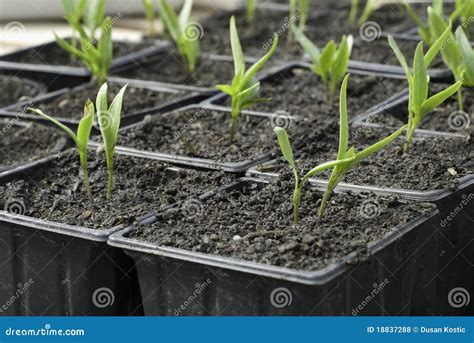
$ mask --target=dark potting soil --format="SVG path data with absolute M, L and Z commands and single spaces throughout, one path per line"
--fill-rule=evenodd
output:
M 233 61 L 219 61 L 202 55 L 199 61 L 194 74 L 190 75 L 179 55 L 172 52 L 163 52 L 158 55 L 130 68 L 117 72 L 113 72 L 112 74 L 127 78 L 162 82 L 185 85 L 215 88 L 214 87 L 218 84 L 230 83 L 233 77 Z
M 456 93 L 454 95 L 424 118 L 421 124 L 420 128 L 430 130 L 440 131 L 464 134 L 465 133 L 473 133 L 474 126 L 472 122 L 474 114 L 474 89 L 464 88 L 462 93 L 463 95 L 463 111 L 459 111 L 459 107 Z M 399 127 L 405 123 L 408 117 L 407 110 L 408 103 L 400 110 L 388 111 L 391 113 L 380 113 L 380 115 L 375 114 L 367 118 L 369 122 L 392 127 Z M 445 89 L 451 85 L 447 84 L 438 84 L 430 83 L 430 96 L 435 94 Z
M 229 128 L 230 112 L 210 110 L 204 109 L 192 109 L 177 111 L 164 115 L 151 116 L 137 126 L 123 131 L 119 137 L 118 145 L 143 150 L 197 158 L 205 158 L 220 162 L 237 162 L 252 159 L 265 153 L 275 152 L 278 148 L 272 128 L 272 121 L 266 117 L 242 116 L 239 122 L 238 132 L 232 144 L 230 142 Z
M 64 134 L 60 130 L 43 125 L 18 121 L 18 119 L 13 118 L 11 119 L 0 119 L 0 171 L 4 171 L 17 165 L 39 159 L 58 152 L 65 147 L 67 140 Z
M 117 155 L 115 161 L 113 197 L 110 201 L 106 199 L 107 176 L 104 152 L 90 152 L 88 166 L 93 195 L 93 201 L 89 198 L 83 187 L 79 173 L 79 159 L 75 149 L 70 149 L 60 158 L 53 160 L 49 165 L 37 167 L 26 175 L 22 174 L 14 181 L 0 185 L 1 202 L 2 208 L 9 199 L 20 199 L 25 205 L 25 215 L 41 219 L 96 229 L 107 229 L 117 225 L 133 222 L 136 217 L 158 210 L 162 207 L 203 193 L 231 181 L 234 176 L 220 172 L 212 172 L 189 170 L 172 171 L 165 168 L 170 166 L 157 161 Z M 188 211 L 184 204 L 183 213 Z
M 355 43 L 352 51 L 351 60 L 371 63 L 376 63 L 401 67 L 393 51 L 389 45 L 387 38 L 381 37 L 380 38 L 372 41 L 366 41 L 360 40 Z M 419 41 L 396 39 L 396 42 L 406 59 L 409 65 L 412 65 L 414 54 Z M 442 61 L 438 54 L 435 58 L 429 68 L 442 68 Z M 425 52 L 427 51 L 427 47 L 425 45 Z
M 267 82 L 262 82 L 261 93 L 262 98 L 270 98 L 270 101 L 257 104 L 250 109 L 257 111 L 274 113 L 280 111 L 301 119 L 308 119 L 320 123 L 324 123 L 331 119 L 339 121 L 339 90 L 335 95 L 331 106 L 326 101 L 326 90 L 318 75 L 307 69 L 294 68 L 288 73 L 284 73 Z M 348 109 L 350 117 L 363 113 L 378 103 L 403 90 L 406 86 L 405 80 L 381 77 L 372 75 L 363 75 L 351 74 L 348 87 Z M 229 105 L 230 99 L 226 103 Z
M 78 119 L 82 118 L 85 104 L 89 97 L 95 103 L 96 96 L 98 91 L 98 86 L 93 83 L 77 89 L 71 90 L 57 97 L 33 103 L 31 107 L 39 108 L 45 113 L 59 118 Z M 162 92 L 138 87 L 134 87 L 129 85 L 124 94 L 122 110 L 122 118 L 144 110 L 156 107 L 172 101 L 187 93 L 183 91 L 172 93 Z M 109 97 L 109 105 L 115 96 L 124 85 L 109 83 L 108 89 Z M 22 109 L 16 108 L 17 111 Z
M 84 66 L 80 59 L 72 56 L 64 50 L 58 45 L 54 43 L 49 45 L 28 49 L 19 56 L 16 56 L 0 58 L 2 60 L 12 61 L 20 63 L 36 64 L 55 65 L 82 67 Z M 113 57 L 116 58 L 141 50 L 150 46 L 151 44 L 127 42 L 113 42 Z
M 415 138 L 408 154 L 403 153 L 404 133 L 403 135 L 380 151 L 372 155 L 347 173 L 342 182 L 361 185 L 425 191 L 440 189 L 453 188 L 458 184 L 460 178 L 474 172 L 474 144 L 472 140 L 468 142 L 460 138 L 433 137 L 421 138 Z M 319 164 L 337 158 L 339 124 L 331 123 L 325 128 L 315 128 L 306 132 L 313 132 L 302 139 L 309 143 L 298 150 L 296 161 L 299 170 L 303 173 L 308 171 Z M 368 146 L 389 135 L 395 130 L 358 127 L 351 127 L 349 146 L 354 146 L 358 152 Z M 286 172 L 289 167 L 285 161 L 280 161 L 272 166 L 265 166 L 265 171 Z M 313 177 L 328 180 L 331 171 L 326 171 Z
M 259 191 L 248 189 L 244 194 L 234 190 L 228 194 L 221 194 L 202 203 L 202 215 L 189 218 L 176 211 L 171 212 L 154 224 L 142 227 L 132 234 L 133 238 L 160 246 L 174 247 L 202 253 L 224 256 L 282 267 L 309 271 L 318 270 L 352 253 L 356 253 L 356 259 L 363 260 L 367 255 L 367 244 L 378 240 L 419 216 L 431 212 L 432 208 L 429 204 L 403 202 L 395 197 L 378 197 L 373 194 L 333 194 L 324 218 L 318 222 L 317 213 L 322 193 L 307 186 L 302 195 L 300 214 L 300 223 L 296 228 L 293 224 L 293 209 L 292 196 L 294 185 L 288 173 L 283 179 L 268 185 Z M 367 215 L 366 208 L 368 203 L 377 205 L 377 215 Z
M 36 84 L 28 80 L 26 80 L 13 76 L 0 75 L 0 89 L 2 90 L 0 93 L 0 107 L 4 107 L 15 103 L 21 101 L 29 99 L 41 93 L 42 87 L 38 84 Z

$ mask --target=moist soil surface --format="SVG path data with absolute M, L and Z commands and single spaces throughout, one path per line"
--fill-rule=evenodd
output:
M 158 115 L 147 117 L 144 122 L 132 128 L 123 131 L 119 136 L 118 145 L 143 150 L 197 158 L 210 159 L 219 162 L 236 162 L 253 159 L 265 153 L 276 152 L 278 148 L 272 128 L 272 121 L 268 118 L 242 115 L 234 142 L 230 143 L 229 127 L 230 113 L 226 112 L 199 108 L 173 112 L 165 115 Z
M 22 63 L 35 64 L 58 65 L 76 67 L 84 67 L 84 65 L 79 58 L 73 57 L 59 46 L 60 45 L 54 44 L 42 46 L 35 48 L 31 48 L 24 52 L 20 55 L 6 58 L 0 58 L 0 60 L 7 60 Z M 150 46 L 150 44 L 125 42 L 113 42 L 113 56 L 116 58 L 141 50 Z
M 293 224 L 293 208 L 292 197 L 294 185 L 290 175 L 286 174 L 283 179 L 266 186 L 260 191 L 252 190 L 252 185 L 247 185 L 245 192 L 232 191 L 228 194 L 222 193 L 204 202 L 202 215 L 191 218 L 183 216 L 179 211 L 171 211 L 154 224 L 142 227 L 132 234 L 133 238 L 160 246 L 174 247 L 199 252 L 301 270 L 319 270 L 351 253 L 356 252 L 356 259 L 363 260 L 367 255 L 367 244 L 380 239 L 385 235 L 395 231 L 397 227 L 431 211 L 431 206 L 424 203 L 406 203 L 393 196 L 378 197 L 373 194 L 333 194 L 323 219 L 318 222 L 317 213 L 322 193 L 307 186 L 302 195 L 300 214 L 300 223 L 296 228 Z M 365 207 L 368 202 L 376 203 L 380 213 L 376 216 L 365 215 Z
M 93 195 L 92 201 L 85 191 L 79 175 L 79 159 L 75 149 L 70 149 L 60 158 L 56 159 L 49 165 L 37 167 L 26 175 L 21 174 L 17 180 L 1 185 L 0 190 L 2 208 L 9 199 L 21 199 L 25 205 L 25 215 L 41 219 L 96 229 L 107 229 L 120 224 L 126 224 L 134 221 L 135 217 L 149 213 L 169 204 L 185 200 L 232 181 L 233 175 L 217 172 L 186 170 L 174 171 L 165 169 L 170 166 L 157 161 L 117 155 L 115 161 L 113 197 L 110 201 L 106 199 L 107 176 L 104 152 L 90 151 L 88 167 Z M 193 202 L 183 204 L 183 213 L 191 212 Z
M 272 99 L 267 102 L 259 103 L 251 107 L 251 110 L 274 113 L 279 111 L 300 119 L 306 119 L 320 123 L 325 123 L 330 119 L 338 121 L 339 117 L 339 90 L 335 94 L 331 105 L 328 104 L 326 97 L 326 89 L 318 76 L 308 69 L 296 68 L 286 73 L 281 73 L 266 82 L 262 82 L 261 97 Z M 374 106 L 406 88 L 405 80 L 388 78 L 372 75 L 363 75 L 351 74 L 348 86 L 348 109 L 350 117 L 363 113 Z M 225 105 L 231 104 L 229 98 Z
M 474 125 L 472 123 L 474 111 L 474 88 L 464 88 L 462 93 L 463 95 L 463 112 L 459 111 L 459 107 L 456 93 L 454 95 L 424 118 L 421 124 L 420 128 L 430 130 L 464 134 L 466 133 L 473 134 Z M 367 117 L 369 122 L 391 127 L 399 127 L 405 123 L 408 117 L 407 110 L 407 104 L 405 104 L 400 109 L 388 111 L 382 115 L 375 115 Z M 438 84 L 430 83 L 430 96 L 434 95 L 450 86 L 449 84 Z
M 157 56 L 150 58 L 139 65 L 134 65 L 133 68 L 127 68 L 121 71 L 118 71 L 113 74 L 121 77 L 185 85 L 213 88 L 218 84 L 229 84 L 233 77 L 233 64 L 232 60 L 226 61 L 221 61 L 204 56 L 199 59 L 197 64 L 195 73 L 191 76 L 186 67 L 186 66 L 178 55 L 172 52 L 162 52 Z
M 20 122 L 14 118 L 9 119 L 0 119 L 0 172 L 11 168 L 17 165 L 39 159 L 58 152 L 66 146 L 67 140 L 64 134 L 60 130 L 43 125 L 25 122 Z
M 13 76 L 0 75 L 0 89 L 2 90 L 0 93 L 0 107 L 5 107 L 13 104 L 17 102 L 29 99 L 41 93 L 42 92 L 42 88 L 40 84 L 33 83 L 32 81 L 23 79 Z
M 415 138 L 408 154 L 403 153 L 404 133 L 403 135 L 380 151 L 364 160 L 345 175 L 342 182 L 361 185 L 425 191 L 449 188 L 453 188 L 458 184 L 459 178 L 474 172 L 474 142 L 459 138 L 432 137 L 422 138 Z M 312 133 L 300 139 L 309 143 L 297 150 L 296 166 L 303 173 L 322 163 L 335 159 L 337 155 L 339 128 L 337 123 L 327 125 L 324 129 L 315 127 Z M 358 152 L 390 134 L 395 130 L 354 127 L 350 129 L 349 146 L 354 146 Z M 267 172 L 286 172 L 289 168 L 287 162 L 279 160 L 274 164 L 269 165 L 259 168 Z M 313 177 L 326 180 L 329 178 L 330 170 Z
M 45 113 L 59 118 L 76 119 L 81 119 L 84 111 L 84 105 L 89 97 L 95 103 L 96 96 L 98 91 L 98 86 L 94 83 L 81 88 L 71 90 L 55 98 L 32 103 L 31 107 L 39 108 Z M 170 93 L 135 87 L 129 85 L 126 90 L 123 100 L 122 111 L 122 118 L 147 109 L 154 108 L 177 99 L 177 98 L 185 96 L 186 92 L 182 91 L 174 93 Z M 124 85 L 109 83 L 108 89 L 109 97 L 109 105 L 115 96 Z M 22 109 L 18 107 L 17 111 Z

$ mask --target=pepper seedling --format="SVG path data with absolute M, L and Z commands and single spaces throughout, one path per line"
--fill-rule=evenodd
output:
M 160 14 L 166 28 L 177 47 L 179 53 L 188 70 L 189 73 L 194 74 L 196 67 L 197 59 L 200 53 L 200 47 L 199 40 L 202 32 L 200 32 L 201 28 L 189 20 L 193 4 L 193 0 L 185 0 L 183 7 L 178 17 L 172 7 L 167 0 L 159 0 L 158 5 L 159 3 Z
M 110 17 L 103 18 L 105 5 L 103 0 L 93 1 L 81 0 L 76 7 L 71 1 L 64 1 L 66 12 L 65 18 L 68 22 L 74 33 L 79 36 L 79 47 L 75 39 L 70 43 L 54 33 L 55 38 L 58 45 L 70 54 L 80 59 L 91 72 L 99 85 L 104 83 L 112 61 L 113 52 L 112 39 L 112 21 Z M 98 40 L 94 36 L 99 25 L 101 29 L 101 34 Z M 80 23 L 82 19 L 89 31 L 88 34 L 84 29 Z
M 149 37 L 153 38 L 158 36 L 155 23 L 156 19 L 154 6 L 153 1 L 154 0 L 143 0 L 143 3 L 145 11 L 145 16 L 148 23 L 149 29 Z
M 378 4 L 378 0 L 367 0 L 366 4 L 362 12 L 362 13 L 357 22 L 358 26 L 360 26 L 367 21 L 372 14 Z M 360 1 L 358 0 L 352 0 L 351 8 L 350 10 L 349 17 L 349 21 L 354 24 L 356 21 L 357 15 L 359 11 L 359 5 Z
M 312 43 L 310 39 L 298 28 L 296 26 L 292 26 L 295 37 L 303 49 L 309 56 L 311 60 L 311 69 L 316 75 L 320 76 L 326 89 L 326 100 L 330 105 L 331 103 L 337 88 L 346 73 L 351 54 L 353 42 L 353 37 L 350 35 L 347 37 L 343 35 L 338 49 L 334 40 L 332 40 L 326 44 L 326 45 L 321 52 L 316 45 Z
M 87 150 L 90 134 L 94 120 L 94 106 L 91 100 L 88 99 L 84 108 L 84 115 L 80 121 L 76 134 L 69 128 L 54 118 L 42 112 L 40 109 L 28 108 L 28 110 L 35 113 L 48 120 L 60 128 L 74 141 L 80 160 L 80 165 L 82 170 L 84 185 L 89 196 L 92 196 L 87 166 Z
M 232 15 L 230 22 L 230 35 L 231 45 L 234 63 L 234 76 L 230 85 L 217 85 L 216 88 L 227 94 L 231 97 L 231 111 L 230 134 L 231 143 L 236 133 L 238 120 L 242 110 L 248 108 L 254 104 L 261 101 L 266 101 L 267 99 L 258 98 L 258 94 L 260 89 L 260 82 L 254 76 L 264 65 L 276 50 L 278 43 L 278 37 L 275 33 L 273 43 L 269 51 L 246 71 L 245 61 L 236 26 L 235 17 Z
M 392 36 L 388 35 L 388 41 L 398 60 L 405 71 L 409 87 L 408 116 L 408 126 L 407 133 L 404 145 L 404 151 L 408 152 L 416 129 L 419 127 L 423 118 L 427 116 L 430 112 L 458 91 L 462 85 L 462 81 L 459 81 L 440 92 L 428 98 L 429 87 L 429 77 L 427 73 L 427 68 L 441 48 L 451 37 L 451 21 L 448 26 L 433 44 L 426 54 L 423 53 L 423 41 L 417 45 L 413 62 L 413 74 L 408 65 L 405 58 Z
M 108 105 L 108 87 L 107 83 L 104 83 L 97 94 L 96 103 L 96 107 L 98 118 L 99 126 L 105 150 L 108 176 L 107 198 L 110 199 L 112 195 L 113 179 L 113 172 L 114 166 L 113 162 L 120 124 L 123 97 L 128 84 L 121 88 L 109 106 Z
M 274 130 L 277 136 L 278 142 L 284 158 L 289 163 L 294 175 L 295 181 L 295 185 L 293 197 L 294 207 L 294 223 L 298 225 L 299 216 L 298 214 L 302 189 L 306 182 L 315 175 L 327 169 L 333 168 L 331 175 L 320 205 L 318 216 L 319 220 L 323 217 L 330 195 L 347 172 L 363 160 L 382 149 L 390 143 L 396 138 L 406 129 L 406 125 L 387 137 L 357 153 L 355 147 L 348 149 L 349 125 L 347 107 L 347 86 L 349 78 L 349 73 L 343 80 L 340 93 L 340 132 L 338 152 L 336 160 L 323 163 L 317 166 L 304 175 L 300 182 L 298 171 L 293 156 L 291 145 L 289 141 L 288 136 L 284 128 L 276 127 Z

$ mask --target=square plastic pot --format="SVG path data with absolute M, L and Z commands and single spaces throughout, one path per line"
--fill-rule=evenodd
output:
M 107 237 L 125 226 L 119 226 L 105 230 L 96 230 L 53 222 L 24 216 L 25 206 L 21 199 L 8 199 L 0 213 L 0 316 L 31 316 L 134 315 L 142 314 L 140 293 L 138 289 L 131 259 L 118 249 L 106 245 Z M 59 155 L 53 156 L 24 165 L 1 175 L 0 182 L 7 182 L 14 179 L 20 174 L 30 172 L 42 165 L 52 163 Z
M 437 220 L 437 211 L 433 210 L 431 216 L 418 218 L 409 223 L 401 225 L 378 241 L 370 244 L 368 259 L 357 264 L 355 252 L 322 269 L 310 272 L 295 270 L 168 247 L 163 247 L 130 238 L 130 234 L 142 226 L 154 222 L 157 218 L 149 217 L 138 225 L 113 233 L 108 241 L 111 246 L 121 248 L 135 260 L 142 294 L 145 315 L 359 315 L 405 315 L 409 313 L 416 276 L 416 257 L 417 242 L 429 232 L 433 221 Z M 264 187 L 267 182 L 252 178 L 245 178 L 219 191 L 224 192 L 232 190 L 249 191 Z M 386 278 L 390 280 L 389 287 L 379 289 Z M 370 301 L 366 299 L 375 286 L 377 290 Z M 214 194 L 210 193 L 202 197 L 203 201 Z M 362 310 L 358 309 L 359 305 L 363 306 Z

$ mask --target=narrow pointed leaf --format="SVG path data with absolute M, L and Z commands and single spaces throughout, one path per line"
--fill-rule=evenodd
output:
M 420 110 L 422 118 L 432 111 L 435 108 L 441 104 L 458 91 L 462 85 L 462 81 L 459 81 L 444 90 L 429 98 L 423 103 Z
M 424 63 L 423 50 L 423 42 L 420 42 L 417 47 L 415 52 L 414 63 L 413 69 L 414 69 L 413 79 L 412 100 L 412 104 L 416 113 L 418 113 L 423 103 L 428 97 L 428 81 L 426 68 Z
M 342 83 L 340 94 L 340 102 L 339 106 L 340 114 L 340 132 L 338 153 L 337 158 L 342 159 L 347 150 L 348 145 L 349 129 L 348 117 L 347 108 L 347 87 L 350 74 L 345 76 L 345 77 Z

